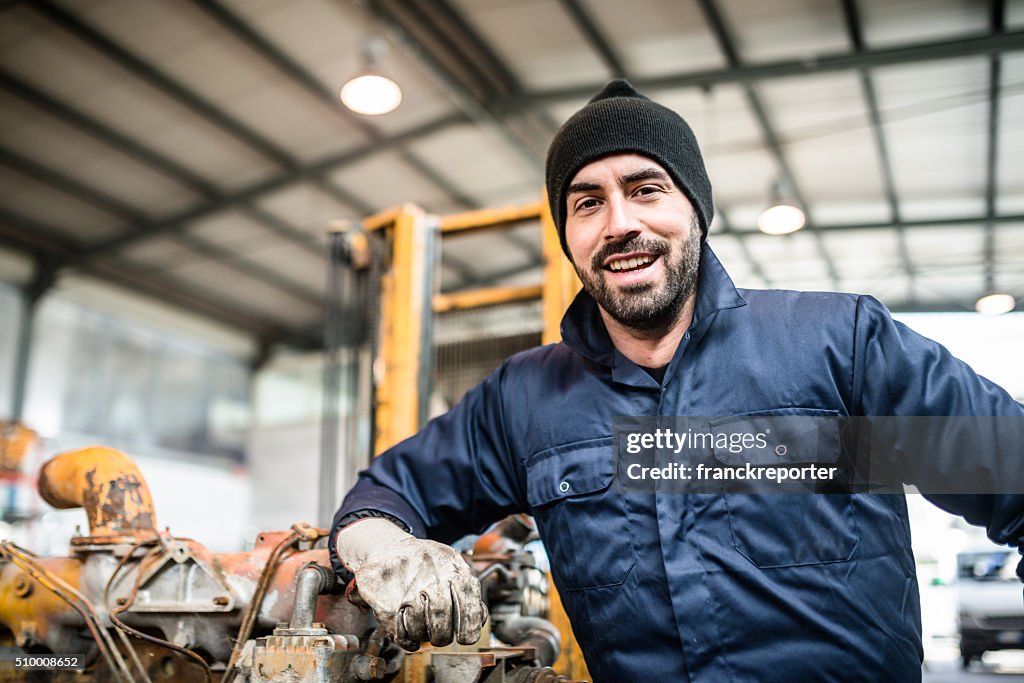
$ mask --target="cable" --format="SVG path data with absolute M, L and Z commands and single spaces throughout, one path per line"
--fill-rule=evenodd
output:
M 104 602 L 109 610 L 109 591 L 114 580 L 120 571 L 132 557 L 136 551 L 147 545 L 158 543 L 162 544 L 150 550 L 144 557 L 139 560 L 135 583 L 124 605 L 110 611 L 109 616 L 114 626 L 122 631 L 138 638 L 184 655 L 201 665 L 206 683 L 212 683 L 212 672 L 209 666 L 201 656 L 192 651 L 165 640 L 140 632 L 129 626 L 119 619 L 118 615 L 130 609 L 142 584 L 142 565 L 152 556 L 166 552 L 162 537 L 157 536 L 137 542 L 122 559 L 109 578 L 104 590 Z
M 134 683 L 131 673 L 113 642 L 106 631 L 88 600 L 60 578 L 49 572 L 45 567 L 39 566 L 28 551 L 23 551 L 14 544 L 6 541 L 0 543 L 0 553 L 6 554 L 14 564 L 23 570 L 45 588 L 49 590 L 79 613 L 98 646 L 102 656 L 117 679 L 126 683 Z

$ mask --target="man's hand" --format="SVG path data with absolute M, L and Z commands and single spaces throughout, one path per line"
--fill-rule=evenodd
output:
M 388 520 L 371 518 L 358 521 L 344 528 L 337 536 L 337 556 L 354 575 L 359 594 L 399 646 L 409 651 L 416 651 L 422 641 L 438 646 L 449 645 L 455 638 L 463 645 L 477 642 L 488 612 L 481 599 L 480 585 L 462 556 L 450 546 L 413 537 Z

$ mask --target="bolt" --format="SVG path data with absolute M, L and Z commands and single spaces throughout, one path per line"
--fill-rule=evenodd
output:
M 227 596 L 217 596 L 212 599 L 213 604 L 219 606 L 224 606 L 228 605 L 230 601 Z
M 15 580 L 14 591 L 17 596 L 23 598 L 27 597 L 32 591 L 32 584 L 24 574 L 19 574 Z
M 382 658 L 371 655 L 362 654 L 354 658 L 352 666 L 357 679 L 362 681 L 377 680 L 383 678 L 386 672 L 386 661 Z
M 116 604 L 120 605 L 124 606 L 123 605 L 127 604 L 128 601 L 126 597 L 120 597 L 116 599 Z

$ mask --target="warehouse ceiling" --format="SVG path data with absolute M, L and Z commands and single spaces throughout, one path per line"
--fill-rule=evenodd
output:
M 556 128 L 610 77 L 623 76 L 688 119 L 701 141 L 715 193 L 716 215 L 710 242 L 740 286 L 858 291 L 874 294 L 895 310 L 969 310 L 985 292 L 1004 291 L 1024 297 L 1024 2 L 949 0 L 338 0 L 28 0 L 0 2 L 0 246 L 6 253 L 27 255 L 33 266 L 19 283 L 37 292 L 67 273 L 89 275 L 174 304 L 249 333 L 265 344 L 317 345 L 322 327 L 327 225 L 411 201 L 437 214 L 536 201 L 540 196 L 545 148 Z M 444 290 L 540 281 L 539 227 L 523 226 L 509 233 L 445 240 L 441 280 Z M 361 66 L 361 45 L 376 34 L 392 46 L 381 68 L 404 88 L 398 110 L 375 118 L 353 114 L 338 102 L 337 91 Z M 756 231 L 756 220 L 777 181 L 787 184 L 808 215 L 808 227 L 791 236 L 769 237 Z

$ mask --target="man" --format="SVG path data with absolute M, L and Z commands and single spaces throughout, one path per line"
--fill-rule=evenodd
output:
M 564 248 L 585 286 L 562 319 L 563 342 L 514 355 L 451 411 L 376 460 L 346 498 L 335 520 L 333 544 L 339 573 L 353 572 L 362 595 L 403 644 L 473 642 L 485 616 L 475 584 L 457 553 L 424 537 L 447 543 L 516 511 L 533 514 L 550 556 L 555 581 L 595 681 L 912 681 L 920 679 L 921 647 L 919 601 L 904 498 L 896 495 L 684 495 L 622 490 L 612 457 L 612 421 L 616 416 L 861 415 L 1023 415 L 1024 408 L 936 344 L 895 323 L 875 299 L 846 294 L 737 290 L 705 241 L 713 213 L 711 188 L 695 137 L 678 114 L 645 98 L 624 81 L 613 81 L 562 127 L 550 147 L 545 176 L 550 206 Z M 1024 496 L 943 497 L 943 506 L 986 528 L 996 542 L 1018 544 L 1024 534 Z

